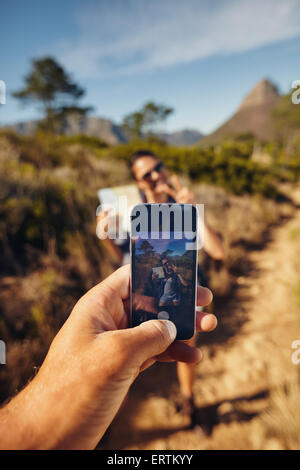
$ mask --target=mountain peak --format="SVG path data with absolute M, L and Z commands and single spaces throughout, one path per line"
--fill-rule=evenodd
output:
M 254 106 L 263 105 L 276 101 L 280 97 L 277 87 L 269 80 L 265 78 L 257 83 L 254 87 L 241 103 L 239 110 L 247 108 Z
M 257 83 L 243 101 L 235 113 L 231 117 L 212 133 L 202 139 L 202 146 L 219 143 L 222 139 L 242 134 L 251 134 L 256 138 L 264 141 L 272 138 L 272 111 L 276 106 L 280 99 L 280 95 L 275 85 L 269 80 L 265 78 Z

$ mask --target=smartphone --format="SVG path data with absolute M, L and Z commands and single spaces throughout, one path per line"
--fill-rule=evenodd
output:
M 153 319 L 167 319 L 174 322 L 177 328 L 177 340 L 188 340 L 195 334 L 195 322 L 197 271 L 197 248 L 198 216 L 196 206 L 191 204 L 171 204 L 138 204 L 132 208 L 130 218 L 131 294 L 130 298 L 131 310 L 131 325 L 136 326 L 145 321 Z

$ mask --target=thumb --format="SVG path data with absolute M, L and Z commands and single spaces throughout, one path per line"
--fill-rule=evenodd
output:
M 124 341 L 128 348 L 130 357 L 129 362 L 136 367 L 141 367 L 142 364 L 149 359 L 160 354 L 166 350 L 176 338 L 177 332 L 175 324 L 168 320 L 150 320 L 140 324 L 139 326 L 124 330 L 118 330 L 124 333 Z

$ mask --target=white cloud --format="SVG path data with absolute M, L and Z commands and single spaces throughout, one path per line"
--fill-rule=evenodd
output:
M 84 6 L 83 12 L 77 12 L 76 19 L 78 24 L 79 32 L 75 42 L 60 44 L 57 54 L 66 67 L 82 78 L 97 78 L 117 75 L 130 74 L 172 66 L 193 61 L 217 54 L 228 54 L 245 51 L 296 36 L 300 33 L 300 6 L 298 0 L 128 0 L 103 0 L 96 5 Z

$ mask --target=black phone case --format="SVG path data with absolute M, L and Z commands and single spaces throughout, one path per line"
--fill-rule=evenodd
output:
M 155 241 L 148 238 L 149 243 L 154 245 L 149 261 L 143 252 L 137 255 L 136 237 L 131 232 L 130 237 L 131 273 L 130 301 L 131 323 L 132 327 L 136 326 L 145 321 L 153 319 L 167 319 L 173 321 L 177 328 L 177 340 L 187 340 L 193 337 L 195 333 L 197 270 L 197 250 L 193 250 L 188 251 L 176 259 L 177 265 L 180 261 L 182 266 L 185 261 L 191 267 L 190 280 L 187 286 L 179 285 L 178 276 L 173 277 L 169 284 L 177 285 L 180 290 L 180 299 L 181 303 L 176 304 L 176 288 L 173 287 L 175 297 L 175 301 L 162 305 L 160 301 L 164 295 L 159 296 L 163 290 L 163 282 L 160 282 L 155 285 L 152 278 L 152 267 L 156 267 L 158 257 L 154 247 L 160 244 Z M 136 211 L 139 206 L 153 206 L 149 204 L 139 204 L 132 209 Z M 171 263 L 176 263 L 169 254 L 169 259 Z M 181 273 L 185 270 L 180 266 Z M 139 239 L 139 243 L 142 244 L 142 239 Z M 164 204 L 157 204 L 158 207 Z M 197 217 L 197 210 L 194 215 Z M 178 205 L 185 206 L 183 203 Z M 142 304 L 140 299 L 143 299 Z

